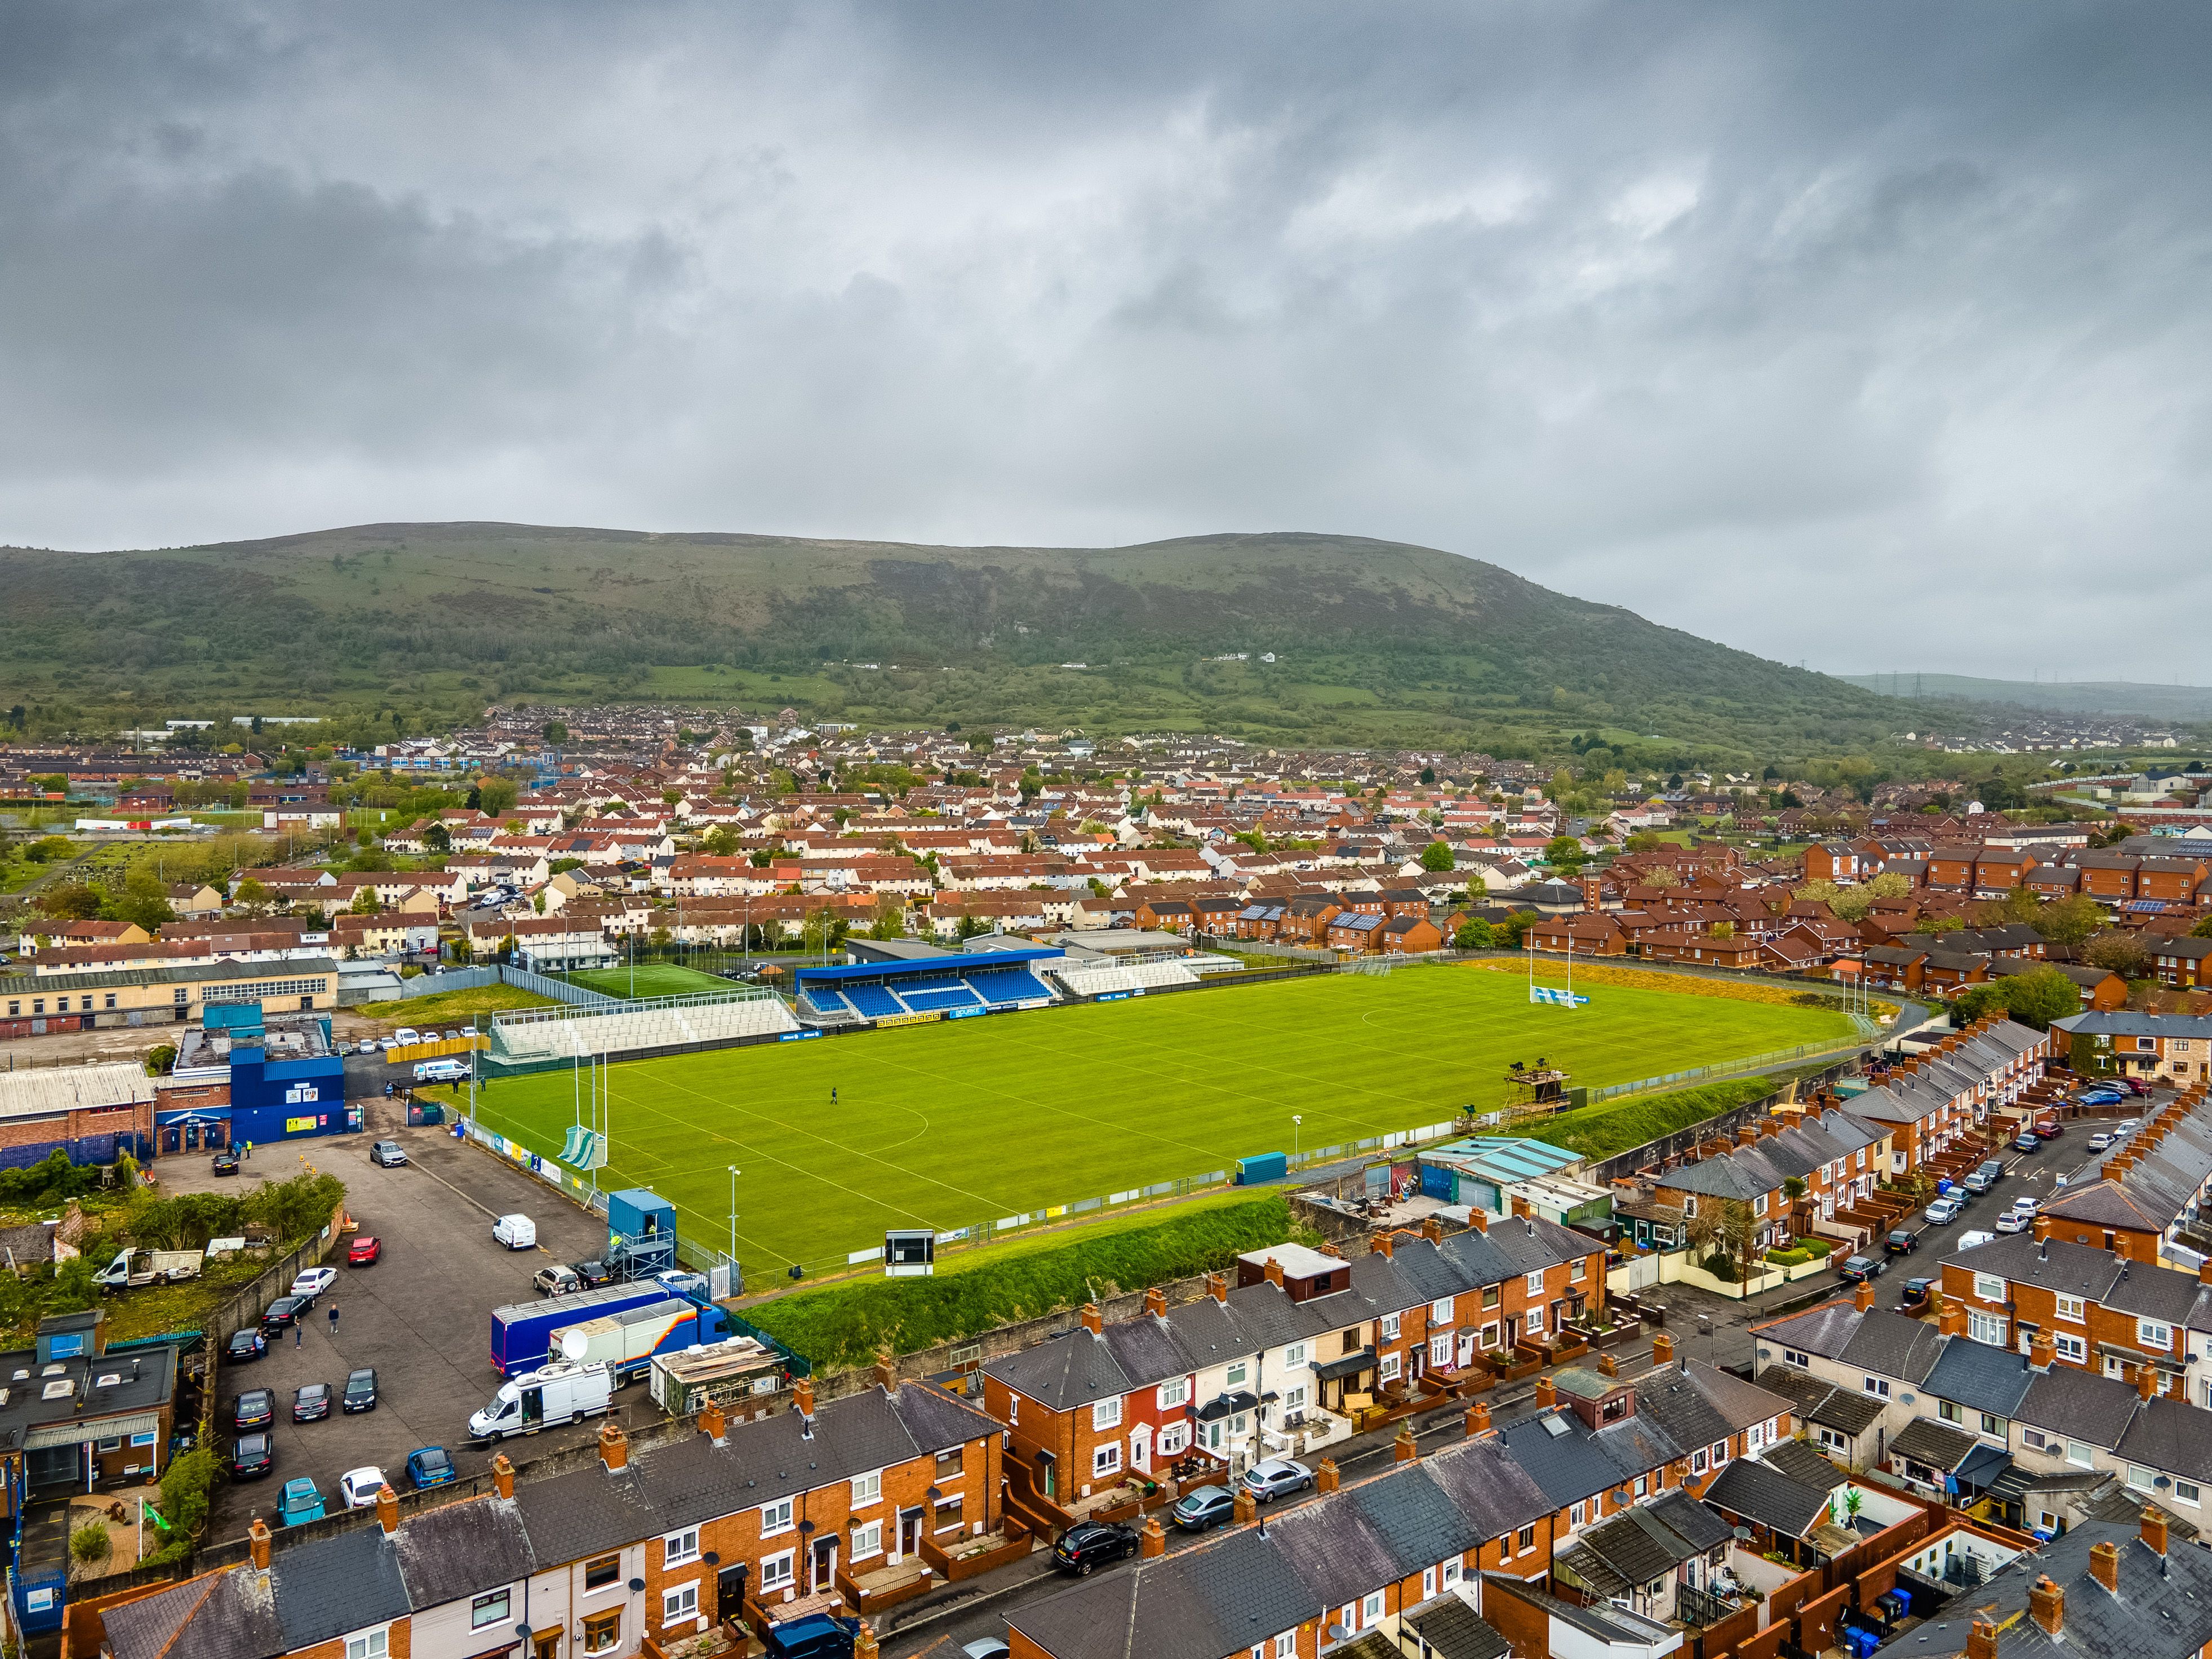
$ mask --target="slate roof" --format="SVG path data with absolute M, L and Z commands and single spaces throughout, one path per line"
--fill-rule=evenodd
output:
M 1974 1435 L 1931 1418 L 1917 1417 L 1889 1442 L 1889 1455 L 1906 1458 L 1946 1472 L 1955 1469 L 1979 1444 Z
M 2139 1403 L 2139 1408 L 2114 1450 L 2124 1460 L 2201 1483 L 2212 1480 L 2212 1412 L 2163 1395 Z
M 191 1579 L 146 1598 L 107 1610 L 104 1620 L 108 1644 L 116 1659 L 258 1659 L 283 1653 L 288 1644 L 276 1612 L 270 1576 L 255 1571 Z
M 1080 1327 L 1064 1335 L 986 1362 L 982 1370 L 1021 1395 L 1052 1411 L 1065 1411 L 1127 1393 L 1135 1384 L 1121 1369 L 1106 1340 Z
M 274 1556 L 270 1571 L 278 1618 L 288 1648 L 305 1648 L 358 1629 L 405 1616 L 411 1609 L 394 1539 L 377 1525 L 354 1530 Z
M 1832 1461 L 1807 1442 L 1793 1438 L 1782 1441 L 1765 1450 L 1760 1456 L 1770 1465 L 1799 1483 L 1830 1491 L 1844 1477 Z
M 2042 1212 L 2056 1224 L 2062 1220 L 2077 1221 L 2092 1227 L 2162 1231 L 2163 1224 L 2152 1217 L 2125 1194 L 2118 1182 L 2106 1178 L 2080 1187 L 2069 1187 L 2063 1196 L 2053 1200 Z
M 1929 1324 L 1891 1310 L 1876 1308 L 1861 1316 L 1858 1328 L 1838 1357 L 1842 1362 L 1867 1372 L 1899 1378 L 1917 1384 L 1923 1381 L 1937 1359 L 1942 1340 Z
M 1401 1624 L 1445 1659 L 1504 1659 L 1510 1647 L 1503 1636 L 1483 1620 L 1457 1595 L 1444 1595 L 1401 1616 Z M 1390 1659 L 1401 1659 L 1395 1644 L 1389 1649 Z
M 1864 1320 L 1852 1299 L 1846 1298 L 1818 1305 L 1805 1312 L 1754 1328 L 1754 1334 L 1761 1344 L 1771 1344 L 1776 1352 L 1785 1346 L 1826 1358 L 1840 1359 Z
M 1879 1398 L 1858 1390 L 1846 1389 L 1785 1364 L 1769 1364 L 1759 1370 L 1759 1385 L 1791 1400 L 1793 1415 L 1801 1421 L 1826 1426 L 1854 1437 L 1862 1433 L 1882 1416 L 1885 1405 Z
M 1815 1486 L 1801 1482 L 1760 1459 L 1747 1458 L 1732 1461 L 1706 1492 L 1706 1501 L 1723 1510 L 1770 1527 L 1786 1536 L 1801 1539 L 1827 1516 L 1829 1486 Z
M 400 1574 L 412 1607 L 429 1607 L 525 1577 L 535 1570 L 535 1559 L 517 1503 L 492 1497 L 431 1509 L 413 1516 L 395 1536 Z
M 1961 1337 L 1945 1339 L 1943 1352 L 1922 1383 L 1925 1392 L 1942 1400 L 1954 1401 L 1968 1409 L 2009 1419 L 2014 1416 L 2034 1375 L 2025 1355 Z

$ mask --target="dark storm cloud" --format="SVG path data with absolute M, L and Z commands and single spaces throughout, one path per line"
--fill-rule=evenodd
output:
M 1326 528 L 1431 543 L 1762 652 L 1840 669 L 1928 665 L 2009 673 L 2212 602 L 2206 283 L 2207 23 L 2197 8 L 1597 6 L 219 8 L 12 7 L 0 12 L 0 539 L 64 545 L 173 544 L 377 519 L 461 517 L 986 542 L 1111 543 L 1218 528 Z M 2170 672 L 2212 678 L 2212 651 L 2185 635 Z

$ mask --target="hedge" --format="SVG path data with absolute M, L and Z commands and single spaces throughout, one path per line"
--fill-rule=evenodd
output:
M 1284 1242 L 1291 1232 L 1287 1202 L 1281 1192 L 1269 1192 L 1242 1203 L 1213 1206 L 1091 1239 L 1076 1233 L 1062 1246 L 1017 1250 L 994 1260 L 988 1249 L 976 1265 L 927 1278 L 866 1279 L 787 1295 L 744 1311 L 747 1319 L 803 1356 L 820 1372 L 866 1365 L 884 1349 L 903 1354 L 971 1337 L 1003 1325 L 1048 1315 L 1117 1291 L 1128 1291 L 1227 1267 L 1241 1253 Z
M 1786 1077 L 1755 1076 L 1708 1084 L 1688 1089 L 1577 1109 L 1554 1115 L 1528 1132 L 1531 1138 L 1559 1146 L 1592 1158 L 1602 1158 L 1634 1148 L 1774 1092 L 1786 1082 Z

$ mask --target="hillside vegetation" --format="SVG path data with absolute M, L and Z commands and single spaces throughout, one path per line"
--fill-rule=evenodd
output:
M 421 726 L 473 718 L 487 702 L 625 697 L 802 711 L 865 723 L 1079 724 L 1094 732 L 1208 727 L 1284 743 L 1450 742 L 1549 749 L 1578 731 L 1653 758 L 1867 747 L 1897 726 L 1893 701 L 1537 586 L 1498 566 L 1431 549 L 1356 538 L 1285 533 L 1207 536 L 1120 549 L 969 548 L 477 524 L 391 524 L 213 546 L 126 552 L 0 551 L 5 700 L 129 720 L 193 708 L 404 710 Z

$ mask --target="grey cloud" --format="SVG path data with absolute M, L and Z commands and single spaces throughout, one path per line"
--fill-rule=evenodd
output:
M 2189 7 L 1764 8 L 1580 4 L 1346 8 L 1256 3 L 1141 8 L 748 6 L 10 9 L 0 22 L 0 539 L 64 545 L 172 544 L 371 520 L 447 516 L 986 542 L 1117 542 L 1219 528 L 1328 528 L 1448 546 L 1729 642 L 1840 670 L 1932 664 L 2010 673 L 2030 654 L 2212 600 L 2207 403 L 2205 17 Z M 2181 672 L 2212 678 L 2212 647 L 2181 639 Z

